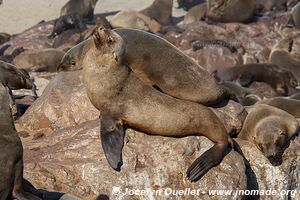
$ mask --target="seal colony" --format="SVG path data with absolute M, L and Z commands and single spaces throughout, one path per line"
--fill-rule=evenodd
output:
M 182 182 L 182 173 L 186 172 L 187 179 L 194 182 L 202 178 L 209 170 L 223 162 L 228 165 L 228 159 L 222 159 L 233 149 L 243 156 L 242 149 L 246 151 L 247 160 L 259 170 L 255 164 L 261 161 L 250 157 L 261 153 L 275 166 L 281 164 L 283 157 L 285 161 L 283 168 L 287 165 L 297 168 L 292 161 L 281 156 L 299 130 L 300 95 L 297 91 L 299 83 L 299 51 L 300 46 L 298 34 L 300 4 L 293 0 L 254 0 L 178 0 L 178 6 L 189 10 L 183 23 L 176 24 L 182 17 L 172 17 L 173 0 L 153 0 L 149 7 L 139 11 L 131 10 L 98 14 L 94 15 L 94 10 L 97 0 L 71 0 L 61 9 L 61 15 L 58 19 L 40 23 L 22 33 L 14 35 L 0 33 L 0 59 L 7 62 L 0 62 L 0 124 L 1 128 L 0 143 L 0 158 L 5 161 L 0 166 L 0 199 L 40 199 L 40 193 L 28 182 L 23 177 L 23 153 L 22 144 L 16 130 L 12 116 L 15 110 L 10 110 L 10 100 L 14 101 L 20 107 L 26 104 L 32 108 L 17 123 L 17 129 L 30 131 L 26 127 L 37 127 L 38 132 L 45 126 L 59 123 L 58 128 L 65 126 L 70 118 L 76 126 L 70 130 L 75 131 L 83 127 L 87 132 L 83 134 L 89 139 L 89 129 L 98 125 L 96 120 L 91 121 L 90 116 L 98 117 L 93 113 L 87 117 L 77 111 L 84 108 L 88 113 L 92 108 L 90 102 L 100 111 L 100 134 L 102 146 L 107 162 L 112 169 L 120 171 L 123 164 L 122 152 L 124 146 L 131 137 L 125 138 L 127 127 L 151 135 L 170 137 L 204 136 L 214 143 L 193 161 L 179 163 L 183 168 L 173 167 L 172 171 L 162 172 Z M 81 69 L 83 76 L 62 74 L 50 84 L 39 101 L 34 102 L 36 98 L 23 91 L 11 92 L 12 89 L 29 88 L 34 86 L 27 70 L 36 78 L 36 84 L 46 84 L 38 87 L 39 93 L 57 71 L 72 71 Z M 48 140 L 50 135 L 39 132 L 32 134 L 19 132 L 27 148 L 26 157 L 34 151 L 40 156 L 38 148 L 30 149 L 31 140 L 38 140 L 42 135 L 41 144 Z M 64 105 L 69 101 L 67 91 L 71 91 L 71 101 L 76 102 L 83 101 L 78 110 L 72 108 L 72 116 L 66 115 Z M 48 177 L 43 170 L 34 167 L 34 177 L 27 177 L 35 184 L 47 188 L 37 177 L 37 172 Z M 154 169 L 136 170 L 144 163 L 137 157 L 132 158 L 137 160 L 129 163 L 131 168 L 134 163 L 136 175 L 141 171 L 145 174 Z M 246 163 L 237 170 L 241 178 L 236 182 L 243 183 L 249 167 Z M 247 144 L 231 138 L 235 137 L 252 142 L 260 152 L 247 149 Z M 177 152 L 178 148 L 171 150 L 170 154 L 181 155 L 184 160 L 192 156 L 193 152 Z M 203 148 L 201 143 L 188 141 L 187 151 Z M 92 152 L 81 156 L 95 164 L 98 160 L 93 160 L 88 157 L 99 152 L 89 145 Z M 105 168 L 102 161 L 99 172 L 123 176 Z M 59 179 L 56 173 L 65 173 L 64 166 L 51 174 L 51 178 Z M 211 74 L 196 62 L 207 64 L 207 69 L 219 69 Z M 65 186 L 77 193 L 75 185 L 63 182 Z M 261 179 L 259 171 L 257 180 L 247 176 L 247 183 Z M 277 23 L 284 28 L 281 32 L 277 32 Z M 206 176 L 204 182 L 211 178 L 216 171 Z M 66 137 L 69 141 L 76 142 L 72 135 Z M 291 155 L 289 150 L 286 157 L 297 157 L 296 153 Z M 130 187 L 135 187 L 136 179 L 132 179 Z M 52 156 L 54 151 L 43 151 L 47 155 Z M 43 119 L 42 114 L 51 121 L 45 123 Z M 100 178 L 109 183 L 108 179 L 101 174 Z M 159 174 L 155 179 L 163 180 L 165 178 Z M 46 116 L 52 107 L 51 119 Z M 230 154 L 228 158 L 234 156 L 238 161 L 239 155 Z M 294 26 L 289 26 L 289 14 Z M 124 160 L 128 160 L 128 154 L 124 152 Z M 109 15 L 116 15 L 108 19 L 110 23 L 105 19 Z M 97 27 L 104 23 L 107 28 Z M 90 121 L 82 125 L 77 124 L 85 121 Z M 221 22 L 240 22 L 227 24 Z M 91 179 L 87 178 L 84 182 L 88 183 Z M 239 101 L 233 103 L 230 98 Z M 236 142 L 242 145 L 240 150 Z M 170 166 L 169 159 L 165 163 Z M 235 170 L 232 178 L 236 178 Z M 224 164 L 219 169 L 224 170 Z M 82 80 L 85 87 L 81 87 Z M 160 149 L 153 149 L 161 153 Z

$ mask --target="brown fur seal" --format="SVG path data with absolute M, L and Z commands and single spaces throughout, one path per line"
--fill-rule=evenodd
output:
M 278 94 L 284 95 L 288 95 L 289 88 L 296 88 L 298 85 L 298 81 L 292 73 L 273 64 L 268 64 L 247 64 L 229 68 L 222 68 L 214 72 L 215 78 L 220 81 L 237 81 L 243 86 L 247 86 L 251 85 L 255 81 L 259 82 L 263 82 L 267 83 L 275 89 Z
M 260 104 L 247 108 L 248 114 L 246 118 L 242 129 L 238 136 L 239 138 L 253 142 L 257 145 L 257 146 L 273 165 L 281 164 L 281 157 L 285 149 L 288 145 L 291 137 L 297 133 L 299 125 L 297 120 L 293 116 L 286 112 L 280 109 L 267 105 Z
M 206 15 L 207 9 L 207 3 L 204 3 L 197 5 L 190 9 L 187 14 L 186 14 L 184 18 L 184 22 L 185 24 L 189 24 L 194 22 L 202 20 Z
M 220 102 L 229 96 L 228 91 L 218 84 L 215 80 L 206 70 L 201 67 L 194 61 L 170 43 L 163 39 L 152 34 L 137 30 L 129 29 L 115 29 L 115 32 L 121 36 L 125 43 L 126 50 L 124 56 L 123 63 L 131 68 L 137 76 L 150 85 L 160 89 L 165 93 L 169 95 L 180 99 L 184 99 L 200 103 L 206 105 L 212 105 Z M 70 60 L 75 63 L 77 63 L 73 61 L 78 60 L 76 51 L 80 51 L 80 48 L 82 48 L 93 41 L 89 39 L 77 46 L 77 50 L 72 52 L 73 55 L 65 56 L 59 68 L 67 70 L 77 70 L 83 67 L 80 65 L 70 65 Z M 73 59 L 67 59 L 71 57 Z
M 144 31 L 159 32 L 162 30 L 162 26 L 155 20 L 139 12 L 132 10 L 125 10 L 120 12 L 114 16 L 110 19 L 110 23 L 113 28 L 130 28 L 142 30 Z
M 192 181 L 197 181 L 210 169 L 220 163 L 225 155 L 228 151 L 228 145 L 229 137 L 225 128 L 216 115 L 208 108 L 196 103 L 171 97 L 148 85 L 134 75 L 134 74 L 129 68 L 122 64 L 122 60 L 125 49 L 125 44 L 123 40 L 116 32 L 102 28 L 99 28 L 94 34 L 83 60 L 83 79 L 86 86 L 88 96 L 93 104 L 101 113 L 101 131 L 102 145 L 107 159 L 109 163 L 114 169 L 119 170 L 122 163 L 122 153 L 123 141 L 125 132 L 124 125 L 140 130 L 149 134 L 174 137 L 182 137 L 190 135 L 201 135 L 207 137 L 216 144 L 200 156 L 187 171 L 187 177 Z
M 287 38 L 279 41 L 278 41 L 272 49 L 269 58 L 269 62 L 273 64 L 275 64 L 283 68 L 292 72 L 300 83 L 300 60 L 297 59 L 293 57 L 289 51 L 290 51 L 293 40 L 291 38 Z
M 267 99 L 260 101 L 259 104 L 266 104 L 271 106 L 276 107 L 285 111 L 294 116 L 295 118 L 300 119 L 300 101 L 295 99 L 291 99 L 282 97 L 274 97 L 276 98 Z
M 29 50 L 19 55 L 13 60 L 13 64 L 20 68 L 27 69 L 29 69 L 33 71 L 40 71 L 55 72 L 61 60 L 65 53 L 65 52 L 55 49 L 44 49 L 42 50 Z
M 172 12 L 173 4 L 173 0 L 154 0 L 154 2 L 148 7 L 141 11 L 140 12 L 145 15 L 151 18 L 152 19 L 154 19 L 159 23 L 163 25 L 169 25 L 173 23 L 172 18 Z
M 62 8 L 60 12 L 60 14 L 61 16 L 70 14 L 77 13 L 84 18 L 88 18 L 88 20 L 92 20 L 94 16 L 94 9 L 98 0 L 69 0 Z
M 30 79 L 24 77 L 20 70 L 1 65 L 0 70 L 1 71 L 0 76 L 0 126 L 1 131 L 0 138 L 0 158 L 1 162 L 0 167 L 0 200 L 6 200 L 12 192 L 13 197 L 19 200 L 34 200 L 41 199 L 42 194 L 38 191 L 30 184 L 23 179 L 23 149 L 21 141 L 15 128 L 10 107 L 10 92 L 6 85 L 12 89 L 28 88 L 29 86 Z
M 88 47 L 89 39 L 78 44 L 67 51 L 63 57 L 58 67 L 57 66 L 57 71 L 74 71 L 82 69 L 82 64 L 83 58 Z
M 0 61 L 0 82 L 5 86 L 11 89 L 12 90 L 20 89 L 21 88 L 32 89 L 33 85 L 29 75 L 27 71 L 22 69 L 19 69 L 13 65 L 2 61 Z
M 208 0 L 207 2 L 208 4 L 208 8 L 207 17 L 213 21 L 222 22 L 242 22 L 249 21 L 254 15 L 257 8 L 257 5 L 256 1 L 250 0 Z

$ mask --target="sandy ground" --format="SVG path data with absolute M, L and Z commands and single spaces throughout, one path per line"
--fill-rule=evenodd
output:
M 60 12 L 60 8 L 69 0 L 3 0 L 3 3 L 0 7 L 0 32 L 6 32 L 12 34 L 21 32 L 34 25 L 42 20 L 49 20 L 54 19 L 58 17 Z M 105 13 L 122 10 L 123 9 L 131 9 L 140 10 L 146 7 L 152 3 L 152 0 L 99 0 L 95 9 L 95 13 Z M 173 11 L 173 15 L 177 17 L 184 15 L 184 11 L 180 9 L 176 9 L 178 1 L 174 0 Z

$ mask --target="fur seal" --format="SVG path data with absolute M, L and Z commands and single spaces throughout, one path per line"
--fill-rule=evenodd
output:
M 235 67 L 227 68 L 222 68 L 214 72 L 215 78 L 220 81 L 236 81 L 240 83 L 240 85 L 248 87 L 250 85 L 255 81 L 259 82 L 263 82 L 267 83 L 274 88 L 277 93 L 283 95 L 287 95 L 289 91 L 289 88 L 295 88 L 298 86 L 298 82 L 294 75 L 290 72 L 273 64 L 261 63 L 263 64 L 248 64 L 240 65 Z
M 169 25 L 173 23 L 172 16 L 173 0 L 154 0 L 154 1 L 150 6 L 146 8 L 139 12 L 151 18 L 152 19 L 154 19 L 159 23 L 163 25 Z
M 218 22 L 224 22 L 226 23 L 231 22 L 245 22 L 250 20 L 254 15 L 257 9 L 257 5 L 256 1 L 250 0 L 209 0 L 207 1 L 208 5 L 208 9 L 207 16 L 210 20 Z
M 137 29 L 145 31 L 158 32 L 162 31 L 162 25 L 160 24 L 155 20 L 139 12 L 132 10 L 123 10 L 125 11 L 121 11 L 114 16 L 110 19 L 110 23 L 113 28 L 130 28 Z
M 20 54 L 26 50 L 22 47 L 18 48 L 14 49 L 14 50 L 11 54 L 5 55 L 0 56 L 0 60 L 8 63 L 11 63 L 15 58 L 16 57 Z
M 292 11 L 291 20 L 292 24 L 297 28 L 300 28 L 300 2 L 299 2 L 293 7 L 291 13 Z
M 259 5 L 261 5 L 262 6 L 264 11 L 267 12 L 267 11 L 271 11 L 286 10 L 286 0 L 258 0 Z
M 11 37 L 12 36 L 7 33 L 5 33 L 1 32 L 0 35 L 0 45 L 10 40 Z
M 126 50 L 124 55 L 123 64 L 130 67 L 136 75 L 149 85 L 159 88 L 160 90 L 169 95 L 177 98 L 197 102 L 204 105 L 213 105 L 220 102 L 229 96 L 228 91 L 216 82 L 214 78 L 209 73 L 181 51 L 169 42 L 153 34 L 142 31 L 131 29 L 115 29 L 114 31 L 121 36 L 124 41 Z M 73 56 L 65 56 L 60 65 L 59 70 L 79 70 L 82 66 L 76 64 L 75 60 L 79 60 L 75 52 L 78 51 L 86 45 L 93 42 L 93 40 L 89 39 L 76 46 L 76 51 L 72 51 Z M 75 64 L 70 66 L 70 60 Z M 71 57 L 72 59 L 67 59 Z
M 229 137 L 224 126 L 216 115 L 208 108 L 202 105 L 192 102 L 172 97 L 146 84 L 140 79 L 126 66 L 122 64 L 122 60 L 125 49 L 125 44 L 122 38 L 115 32 L 101 27 L 94 33 L 92 41 L 89 46 L 83 60 L 83 79 L 87 92 L 88 96 L 92 103 L 101 113 L 101 133 L 102 145 L 106 157 L 111 167 L 119 171 L 122 164 L 122 148 L 124 144 L 125 125 L 153 135 L 157 135 L 173 137 L 182 137 L 190 135 L 201 135 L 207 137 L 216 144 L 213 147 L 202 154 L 191 166 L 187 171 L 187 176 L 189 180 L 194 181 L 198 180 L 210 169 L 220 163 L 229 149 Z
M 82 42 L 73 47 L 66 52 L 63 57 L 61 61 L 56 70 L 59 71 L 74 71 L 82 69 L 82 64 L 83 58 L 87 49 L 89 45 L 88 45 L 90 41 L 88 40 L 86 40 Z
M 52 39 L 56 36 L 67 30 L 74 29 L 76 29 L 81 32 L 87 28 L 84 22 L 83 23 L 83 18 L 77 13 L 74 13 L 70 14 L 61 16 L 56 20 L 55 21 L 53 31 L 48 37 L 51 39 Z
M 205 2 L 205 0 L 177 0 L 178 6 L 178 8 L 182 8 L 186 11 L 190 10 L 190 9 L 199 4 L 201 4 Z
M 237 97 L 240 104 L 244 106 L 249 106 L 254 104 L 257 102 L 262 100 L 262 95 L 257 93 L 254 91 L 248 88 L 243 87 L 233 82 L 225 81 L 221 84 L 228 90 Z
M 184 18 L 184 24 L 189 24 L 194 22 L 199 21 L 205 18 L 207 10 L 207 3 L 204 3 L 197 5 L 191 8 L 187 13 Z
M 56 72 L 56 69 L 65 53 L 66 52 L 64 52 L 60 50 L 49 48 L 51 49 L 35 50 L 29 50 L 19 55 L 13 60 L 13 64 L 20 68 L 27 69 L 29 69 L 33 71 L 39 71 Z
M 12 64 L 1 61 L 0 62 L 0 82 L 5 86 L 12 90 L 14 90 L 22 88 L 28 89 L 32 89 L 33 85 L 29 75 L 27 71 L 23 69 L 19 69 L 13 65 Z
M 1 162 L 0 169 L 0 200 L 6 200 L 11 193 L 16 199 L 25 200 L 40 200 L 43 194 L 36 190 L 33 186 L 23 179 L 23 149 L 21 141 L 15 128 L 12 116 L 10 105 L 11 96 L 8 87 L 11 89 L 15 89 L 28 88 L 30 80 L 28 77 L 24 77 L 22 71 L 12 67 L 9 64 L 5 66 L 0 61 L 0 72 L 0 127 L 1 131 L 0 140 L 0 158 Z
M 260 104 L 265 104 L 278 108 L 287 112 L 295 117 L 295 118 L 300 119 L 300 100 L 288 98 L 280 97 L 274 97 L 276 98 L 267 99 L 263 100 L 257 103 Z
M 292 47 L 293 40 L 290 38 L 286 38 L 277 42 L 274 47 L 273 47 L 269 56 L 269 61 L 270 63 L 278 65 L 280 67 L 290 71 L 295 75 L 296 79 L 300 82 L 300 60 L 299 60 L 295 58 L 291 55 L 290 51 Z
M 269 160 L 273 165 L 277 165 L 281 164 L 281 157 L 288 145 L 291 137 L 298 132 L 299 125 L 297 120 L 293 116 L 286 112 L 280 109 L 267 105 L 261 104 L 260 104 L 249 107 L 247 110 L 249 115 L 246 118 L 242 129 L 237 138 L 239 138 L 250 141 L 255 143 L 258 148 Z
M 62 8 L 60 12 L 60 16 L 68 15 L 70 14 L 77 13 L 84 18 L 86 18 L 91 21 L 92 19 L 93 21 L 94 13 L 94 9 L 98 0 L 69 0 Z

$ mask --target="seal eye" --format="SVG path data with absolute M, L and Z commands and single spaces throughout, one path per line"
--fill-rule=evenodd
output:
M 112 37 L 108 37 L 107 42 L 110 44 L 114 42 L 113 38 Z

